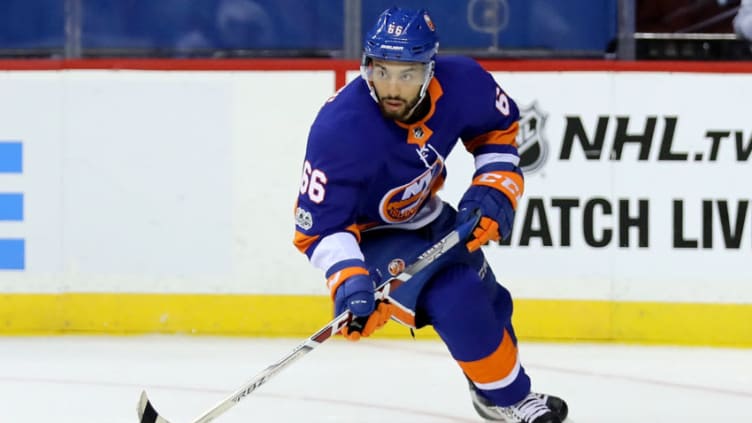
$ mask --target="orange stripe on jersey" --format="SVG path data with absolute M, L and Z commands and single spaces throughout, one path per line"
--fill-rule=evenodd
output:
M 443 175 L 439 175 L 434 182 L 431 188 L 431 196 L 435 195 L 443 186 L 445 182 Z
M 468 151 L 472 153 L 476 149 L 481 146 L 488 145 L 511 145 L 517 148 L 516 140 L 516 136 L 519 129 L 518 121 L 514 123 L 504 130 L 495 130 L 478 136 L 466 142 L 465 146 Z
M 371 228 L 378 226 L 380 224 L 377 222 L 367 222 L 369 223 L 365 223 L 357 224 L 357 229 L 359 233 Z
M 507 331 L 504 329 L 504 334 L 501 342 L 497 349 L 487 357 L 478 360 L 465 362 L 458 360 L 458 363 L 469 378 L 476 383 L 489 383 L 498 381 L 510 375 L 515 367 L 517 360 L 517 349 Z
M 296 230 L 293 243 L 298 250 L 305 254 L 312 244 L 316 242 L 319 237 L 318 235 L 310 236 Z
M 473 180 L 472 184 L 491 187 L 503 192 L 511 201 L 514 209 L 516 210 L 519 199 L 521 198 L 524 191 L 524 180 L 520 175 L 514 172 L 506 171 L 493 171 L 478 175 Z
M 361 239 L 361 229 L 359 225 L 357 224 L 353 224 L 345 228 L 345 230 L 353 234 L 355 237 L 358 243 L 360 243 Z
M 307 235 L 299 231 L 295 231 L 294 244 L 298 250 L 305 254 L 312 244 L 316 242 L 320 237 L 320 235 Z M 346 232 L 350 232 L 356 239 L 359 244 L 361 237 L 361 231 L 365 229 L 370 226 L 374 226 L 373 224 L 367 225 L 361 225 L 353 224 L 344 229 Z
M 361 274 L 364 275 L 369 275 L 369 272 L 365 268 L 357 266 L 352 267 L 348 267 L 336 272 L 329 277 L 326 283 L 330 291 L 330 295 L 333 301 L 337 289 L 344 281 L 353 276 Z
M 416 144 L 423 148 L 434 132 L 424 124 L 434 115 L 436 107 L 436 103 L 443 94 L 443 90 L 437 78 L 433 77 L 429 83 L 427 90 L 427 93 L 431 103 L 428 113 L 417 122 L 408 125 L 402 122 L 395 120 L 396 125 L 408 130 L 407 142 L 411 144 Z M 420 137 L 416 135 L 420 133 Z

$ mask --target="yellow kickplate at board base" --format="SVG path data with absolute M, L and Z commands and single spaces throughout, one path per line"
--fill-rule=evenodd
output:
M 66 293 L 62 294 L 0 294 L 0 335 L 68 334 L 73 333 L 100 334 L 189 333 L 195 334 L 271 337 L 307 337 L 332 319 L 332 305 L 329 297 L 308 295 L 169 294 L 90 293 Z M 752 304 L 719 304 L 516 299 L 513 320 L 519 339 L 578 341 L 593 341 L 752 347 Z M 410 338 L 410 330 L 392 321 L 373 336 L 377 338 Z M 428 327 L 415 332 L 417 339 L 437 339 L 435 332 Z

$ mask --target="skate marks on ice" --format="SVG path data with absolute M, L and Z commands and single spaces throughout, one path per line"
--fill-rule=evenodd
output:
M 147 389 L 159 412 L 173 423 L 188 423 L 298 343 L 300 339 L 253 339 L 165 336 L 142 337 L 40 337 L 0 338 L 0 396 L 3 400 L 3 421 L 23 423 L 42 421 L 61 423 L 136 423 L 135 403 L 142 389 Z M 752 421 L 752 412 L 747 405 L 752 401 L 752 373 L 738 370 L 752 368 L 752 354 L 749 350 L 640 347 L 576 344 L 536 344 L 520 343 L 521 360 L 533 379 L 533 390 L 559 395 L 569 403 L 571 418 L 566 422 L 587 423 L 632 423 L 644 421 L 706 422 L 723 418 L 730 421 Z M 473 409 L 464 376 L 440 342 L 367 340 L 356 343 L 331 340 L 251 394 L 244 402 L 216 419 L 214 423 L 261 421 L 288 422 L 380 422 L 482 422 Z M 624 407 L 625 402 L 640 405 Z
M 752 351 L 748 349 L 700 347 L 684 347 L 573 343 L 535 343 L 522 341 L 520 345 L 520 358 L 532 380 L 534 391 L 558 395 L 567 401 L 571 415 L 566 422 L 589 423 L 632 423 L 646 421 L 680 421 L 684 423 L 714 421 L 723 416 L 732 421 L 752 421 L 752 410 L 746 405 L 752 401 L 752 373 L 738 370 L 752 368 Z M 413 342 L 390 345 L 371 344 L 370 348 L 388 348 L 393 351 L 401 348 L 424 355 L 446 355 L 446 349 L 433 347 L 428 343 Z M 620 410 L 615 416 L 613 410 Z M 635 404 L 625 407 L 625 403 Z

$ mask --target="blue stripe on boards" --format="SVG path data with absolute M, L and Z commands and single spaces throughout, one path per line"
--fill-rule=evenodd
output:
M 24 212 L 24 197 L 22 193 L 0 193 L 0 221 L 22 221 Z
M 25 267 L 25 240 L 21 239 L 0 239 L 0 270 L 23 270 Z
M 0 173 L 22 173 L 22 158 L 23 154 L 22 149 L 22 143 L 14 141 L 0 141 Z

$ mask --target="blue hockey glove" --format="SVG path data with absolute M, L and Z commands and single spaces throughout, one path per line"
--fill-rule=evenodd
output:
M 342 334 L 349 340 L 356 341 L 363 337 L 369 336 L 375 331 L 383 326 L 390 319 L 392 312 L 391 305 L 385 302 L 375 300 L 375 284 L 365 268 L 350 267 L 334 273 L 327 279 L 335 281 L 332 285 L 336 317 L 348 309 L 353 315 L 351 322 L 342 329 Z M 338 280 L 342 276 L 346 278 L 342 282 Z M 347 274 L 352 275 L 347 278 Z
M 348 309 L 357 317 L 368 316 L 375 310 L 375 286 L 369 275 L 357 274 L 348 278 L 337 287 L 335 294 L 335 314 L 338 315 Z
M 457 224 L 460 224 L 476 218 L 475 211 L 480 209 L 481 218 L 473 231 L 471 238 L 466 245 L 470 252 L 475 251 L 490 241 L 498 241 L 506 238 L 511 234 L 515 211 L 511 201 L 504 193 L 492 187 L 480 185 L 471 185 L 463 196 L 458 206 Z

